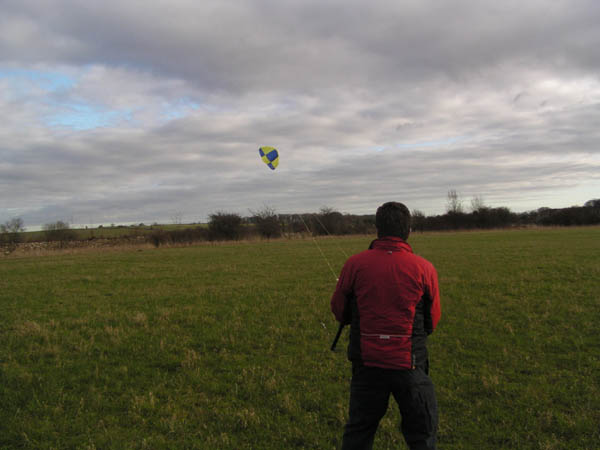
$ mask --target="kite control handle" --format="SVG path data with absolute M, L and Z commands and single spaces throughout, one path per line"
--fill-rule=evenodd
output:
M 341 323 L 340 324 L 337 333 L 334 339 L 330 349 L 331 351 L 335 351 L 336 346 L 338 341 L 340 337 L 345 324 Z

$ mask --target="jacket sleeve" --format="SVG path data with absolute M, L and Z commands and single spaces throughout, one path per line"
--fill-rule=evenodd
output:
M 351 270 L 349 262 L 346 262 L 342 270 L 334 292 L 331 298 L 331 309 L 337 321 L 344 324 L 348 324 L 351 323 L 351 308 L 349 301 L 353 294 Z
M 432 264 L 427 273 L 425 281 L 426 294 L 425 297 L 426 299 L 424 315 L 425 322 L 424 327 L 427 334 L 431 334 L 435 329 L 441 316 L 441 304 L 438 279 L 437 273 Z

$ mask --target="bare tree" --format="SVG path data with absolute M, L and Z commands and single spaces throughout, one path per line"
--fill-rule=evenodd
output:
M 459 196 L 456 190 L 449 190 L 447 196 L 447 204 L 446 208 L 448 213 L 452 213 L 457 214 L 463 212 L 462 201 Z
M 24 224 L 22 218 L 18 217 L 12 219 L 8 221 L 3 224 L 0 224 L 0 233 L 19 233 L 25 231 Z
M 0 243 L 5 249 L 5 253 L 11 253 L 17 248 L 17 244 L 22 241 L 22 237 L 21 233 L 25 230 L 23 220 L 20 218 L 14 218 L 0 225 Z
M 181 212 L 175 212 L 172 217 L 172 220 L 173 224 L 179 225 L 182 224 L 183 217 L 183 213 Z
M 487 208 L 485 204 L 484 200 L 482 196 L 474 196 L 471 200 L 471 212 L 475 212 L 483 210 Z

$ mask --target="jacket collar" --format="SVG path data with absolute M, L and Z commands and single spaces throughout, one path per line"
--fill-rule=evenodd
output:
M 391 251 L 408 251 L 411 253 L 413 253 L 411 246 L 404 240 L 398 237 L 388 236 L 389 237 L 378 238 L 371 242 L 369 249 L 377 249 Z

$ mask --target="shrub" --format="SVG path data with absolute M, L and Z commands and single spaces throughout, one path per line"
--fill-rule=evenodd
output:
M 201 227 L 196 227 L 194 228 L 187 228 L 168 231 L 160 229 L 154 230 L 147 238 L 155 247 L 159 247 L 160 245 L 173 244 L 190 244 L 196 242 L 208 240 L 208 230 Z
M 243 225 L 241 216 L 237 214 L 233 213 L 218 212 L 214 214 L 211 214 L 208 229 L 208 236 L 210 240 L 237 240 L 241 238 L 243 234 Z
M 167 232 L 163 230 L 159 229 L 155 230 L 147 236 L 147 240 L 151 243 L 156 247 L 158 248 L 159 246 L 167 244 L 169 240 Z
M 322 207 L 318 215 L 315 215 L 316 225 L 313 229 L 318 235 L 333 235 L 346 234 L 344 216 L 339 212 L 327 207 Z
M 268 239 L 281 237 L 282 233 L 282 224 L 274 209 L 265 206 L 262 210 L 256 212 L 250 211 L 253 215 L 249 220 L 256 225 L 256 230 L 261 237 Z
M 57 222 L 45 224 L 43 227 L 44 234 L 47 241 L 56 241 L 63 242 L 75 240 L 77 236 L 75 231 L 71 229 L 68 223 L 61 221 L 57 221 Z

